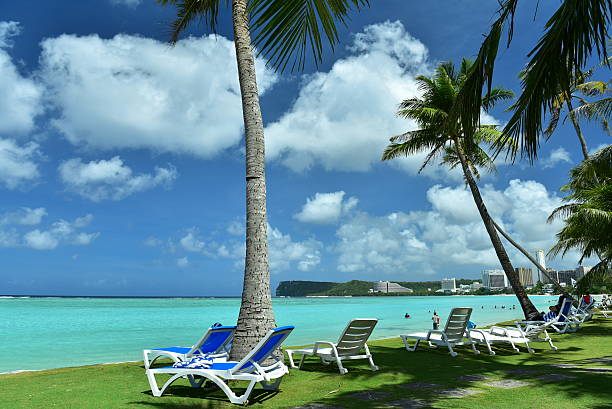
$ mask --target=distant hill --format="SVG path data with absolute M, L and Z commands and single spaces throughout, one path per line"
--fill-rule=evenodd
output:
M 276 290 L 276 296 L 291 296 L 295 297 L 304 296 L 344 296 L 349 295 L 354 296 L 377 295 L 384 295 L 379 293 L 373 294 L 368 292 L 372 287 L 372 282 L 368 281 L 354 280 L 345 283 L 333 282 L 301 281 L 281 281 Z M 397 283 L 404 287 L 412 289 L 414 293 L 401 295 L 432 295 L 437 290 L 441 288 L 441 281 L 405 282 L 398 281 Z M 479 280 L 463 279 L 456 279 L 457 287 L 461 284 L 468 284 Z

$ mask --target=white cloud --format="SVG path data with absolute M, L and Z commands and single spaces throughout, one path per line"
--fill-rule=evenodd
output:
M 572 163 L 572 161 L 569 152 L 564 149 L 563 147 L 559 147 L 559 148 L 552 150 L 548 158 L 543 159 L 542 162 L 544 168 L 551 168 L 562 162 L 568 163 Z
M 56 248 L 62 244 L 68 244 L 84 246 L 92 243 L 100 234 L 99 232 L 89 233 L 77 231 L 85 227 L 90 224 L 93 219 L 92 214 L 74 219 L 72 222 L 61 219 L 53 223 L 46 229 L 35 229 L 24 233 L 20 240 L 19 234 L 16 230 L 12 230 L 11 245 L 7 245 L 2 239 L 3 234 L 0 231 L 0 246 L 5 247 L 28 247 L 37 250 L 51 250 Z
M 0 82 L 0 134 L 7 133 L 28 133 L 35 127 L 35 118 L 43 111 L 41 102 L 42 94 L 42 86 L 36 83 L 32 79 L 22 76 L 6 49 L 12 48 L 12 38 L 20 34 L 21 29 L 18 23 L 13 21 L 0 21 L 0 78 L 3 78 Z
M 313 239 L 309 239 L 302 241 L 294 241 L 289 234 L 284 234 L 279 230 L 268 225 L 269 260 L 270 270 L 273 274 L 287 271 L 293 268 L 303 271 L 309 271 L 320 263 L 321 259 L 320 250 L 323 246 L 321 242 Z M 179 243 L 182 249 L 188 252 L 200 254 L 212 258 L 224 258 L 233 260 L 237 269 L 244 269 L 245 245 L 243 240 L 232 239 L 220 242 L 210 239 L 201 238 L 197 229 L 192 227 L 186 230 L 186 234 L 179 239 Z M 233 231 L 244 230 L 244 226 L 238 226 L 239 222 L 233 222 L 229 225 Z
M 47 215 L 46 208 L 40 208 L 32 209 L 28 207 L 24 207 L 14 212 L 10 212 L 0 216 L 0 224 L 6 224 L 29 225 L 36 225 L 41 223 L 43 217 Z
M 108 160 L 91 161 L 85 164 L 78 158 L 68 160 L 61 163 L 58 169 L 62 180 L 68 190 L 93 201 L 112 200 L 120 200 L 132 194 L 154 188 L 159 185 L 168 186 L 177 176 L 176 169 L 171 165 L 167 168 L 155 167 L 155 175 L 145 174 L 133 175 L 132 169 L 124 164 L 120 157 L 116 156 Z
M 162 245 L 163 243 L 161 240 L 155 237 L 149 237 L 144 241 L 144 245 L 150 247 L 157 247 Z
M 176 262 L 178 267 L 186 267 L 190 265 L 190 263 L 188 257 L 181 257 L 183 258 L 178 258 Z
M 243 124 L 240 94 L 233 42 L 221 36 L 210 36 L 180 40 L 173 48 L 157 40 L 127 35 L 118 35 L 110 39 L 102 39 L 96 35 L 82 37 L 64 35 L 42 41 L 41 78 L 48 88 L 52 101 L 61 114 L 52 123 L 73 144 L 97 149 L 144 148 L 159 152 L 185 153 L 208 158 L 238 143 L 241 139 Z M 273 71 L 265 67 L 263 60 L 257 58 L 258 86 L 262 96 L 278 78 Z
M 37 229 L 26 233 L 24 237 L 26 246 L 38 250 L 49 250 L 53 249 L 57 247 L 59 243 L 59 239 L 50 231 L 41 231 Z
M 358 204 L 358 200 L 354 197 L 350 197 L 345 201 L 343 200 L 345 193 L 344 191 L 329 193 L 316 193 L 314 198 L 308 198 L 301 211 L 293 216 L 294 218 L 304 223 L 327 224 L 331 224 L 337 222 L 341 215 L 345 215 Z
M 344 272 L 373 274 L 386 273 L 410 280 L 424 274 L 434 273 L 451 275 L 467 270 L 477 274 L 483 268 L 500 266 L 485 229 L 468 190 L 462 185 L 451 187 L 438 185 L 429 189 L 427 193 L 430 209 L 422 211 L 398 212 L 383 216 L 373 216 L 363 212 L 356 212 L 355 216 L 343 222 L 336 232 L 337 241 L 333 248 L 338 255 L 337 269 Z M 555 235 L 563 225 L 559 220 L 549 225 L 546 220 L 551 211 L 562 203 L 560 198 L 536 181 L 511 180 L 505 190 L 499 190 L 489 185 L 482 187 L 481 192 L 492 215 L 515 240 L 530 251 L 537 249 L 549 249 L 555 242 Z M 515 267 L 522 266 L 532 267 L 527 259 L 509 244 L 504 244 Z M 551 264 L 563 268 L 575 268 L 578 258 L 575 252 L 562 259 L 556 259 Z
M 307 77 L 291 109 L 278 120 L 266 128 L 266 152 L 271 159 L 275 159 L 294 171 L 303 172 L 318 163 L 327 170 L 356 171 L 367 171 L 373 164 L 378 162 L 390 137 L 416 127 L 414 123 L 396 117 L 397 106 L 403 99 L 418 96 L 420 92 L 414 79 L 415 75 L 428 73 L 427 50 L 421 42 L 407 33 L 400 22 L 387 22 L 366 27 L 363 33 L 357 34 L 351 49 L 353 55 L 336 61 L 329 72 L 321 72 Z M 418 169 L 421 159 L 414 157 L 406 160 L 414 163 L 412 171 Z
M 117 5 L 124 5 L 131 8 L 135 8 L 136 7 L 142 3 L 142 0 L 111 0 L 111 3 Z
M 40 176 L 37 163 L 34 161 L 40 154 L 39 148 L 38 144 L 31 142 L 23 146 L 20 146 L 12 140 L 0 138 L 0 183 L 4 184 L 8 189 L 14 189 L 25 186 L 26 183 L 30 184 Z

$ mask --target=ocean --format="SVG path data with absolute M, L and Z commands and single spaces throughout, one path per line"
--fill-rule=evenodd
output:
M 32 370 L 115 362 L 142 360 L 142 349 L 172 346 L 189 346 L 196 342 L 206 329 L 215 322 L 233 326 L 237 317 L 240 303 L 240 298 L 86 298 L 34 297 L 30 298 L 0 297 L 0 373 L 22 370 Z M 423 297 L 399 296 L 395 297 L 303 298 L 274 298 L 273 303 L 277 325 L 295 325 L 295 329 L 284 345 L 302 345 L 321 340 L 335 341 L 348 321 L 353 318 L 378 318 L 379 322 L 373 334 L 372 339 L 395 337 L 400 334 L 429 329 L 433 312 L 437 311 L 443 325 L 451 308 L 459 306 L 473 307 L 472 320 L 479 326 L 523 317 L 515 296 L 437 296 Z M 541 311 L 557 300 L 555 296 L 531 296 L 534 303 Z M 407 312 L 412 318 L 403 318 Z

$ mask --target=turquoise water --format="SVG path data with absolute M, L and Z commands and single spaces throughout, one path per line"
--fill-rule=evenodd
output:
M 189 346 L 196 342 L 206 328 L 216 321 L 230 326 L 237 319 L 240 299 L 132 299 L 58 298 L 0 298 L 0 372 L 53 368 L 142 359 L 142 349 L 170 346 Z M 515 296 L 441 296 L 436 297 L 364 297 L 342 298 L 275 298 L 273 302 L 278 325 L 294 325 L 296 329 L 284 344 L 289 345 L 301 345 L 320 340 L 335 340 L 350 318 L 378 318 L 379 322 L 373 334 L 374 339 L 393 337 L 403 333 L 431 328 L 431 315 L 436 309 L 443 324 L 450 309 L 456 306 L 473 307 L 472 322 L 482 325 L 523 317 Z M 541 310 L 557 300 L 555 296 L 533 296 L 534 304 Z M 404 319 L 405 313 L 411 314 L 411 319 Z

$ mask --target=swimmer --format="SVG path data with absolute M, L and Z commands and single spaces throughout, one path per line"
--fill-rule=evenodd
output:
M 411 318 L 411 317 L 407 312 L 405 315 L 405 318 Z

